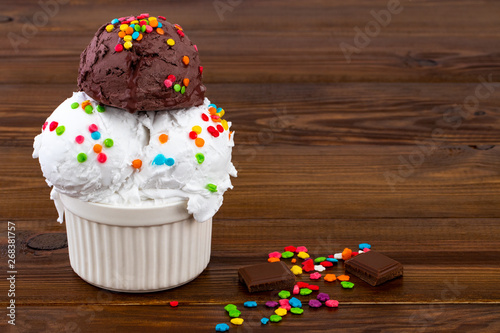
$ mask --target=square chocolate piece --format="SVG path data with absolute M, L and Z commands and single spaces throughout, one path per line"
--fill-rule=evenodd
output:
M 291 290 L 295 284 L 295 276 L 283 261 L 278 261 L 280 262 L 266 263 L 243 267 L 238 270 L 238 275 L 241 282 L 245 283 L 250 293 L 253 292 L 273 290 L 282 289 Z
M 380 253 L 374 251 L 370 251 L 356 256 L 351 259 L 347 260 L 344 264 L 346 271 L 358 277 L 373 286 L 376 286 L 403 275 L 403 268 L 402 264 Z

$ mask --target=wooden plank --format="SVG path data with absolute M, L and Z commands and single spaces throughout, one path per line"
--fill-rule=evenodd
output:
M 300 316 L 289 314 L 278 324 L 270 323 L 265 326 L 260 324 L 260 318 L 271 315 L 272 311 L 261 305 L 257 308 L 247 309 L 238 304 L 242 312 L 241 316 L 245 321 L 241 328 L 231 324 L 222 304 L 218 305 L 198 304 L 194 303 L 182 304 L 177 308 L 166 306 L 101 306 L 84 304 L 78 307 L 70 307 L 58 305 L 46 306 L 29 306 L 20 308 L 16 324 L 17 328 L 25 331 L 88 332 L 102 331 L 107 332 L 143 332 L 169 332 L 204 331 L 213 331 L 217 323 L 228 323 L 231 327 L 231 331 L 242 332 L 283 332 L 298 331 L 319 332 L 336 330 L 363 332 L 372 331 L 395 332 L 409 331 L 428 332 L 472 331 L 482 333 L 494 332 L 500 330 L 500 319 L 498 315 L 499 305 L 455 304 L 437 304 L 393 305 L 386 304 L 368 305 L 346 304 L 341 302 L 338 309 L 321 308 L 312 309 L 305 305 L 305 312 Z M 0 327 L 7 324 L 2 320 Z

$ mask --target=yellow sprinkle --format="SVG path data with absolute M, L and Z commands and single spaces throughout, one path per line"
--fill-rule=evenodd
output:
M 130 49 L 133 45 L 130 41 L 128 41 L 124 43 L 124 48 L 126 49 Z
M 126 24 L 122 24 L 121 26 L 120 24 L 120 29 L 121 31 L 125 31 L 128 27 L 128 25 Z
M 244 321 L 242 318 L 232 318 L 230 322 L 235 325 L 242 325 Z
M 297 275 L 302 274 L 303 270 L 302 272 L 302 268 L 297 265 L 294 265 L 291 269 L 291 270 L 294 275 Z
M 192 129 L 192 131 L 197 132 L 195 133 L 200 134 L 202 132 L 202 128 L 199 126 L 193 126 Z
M 299 252 L 297 256 L 302 259 L 305 259 L 310 257 L 308 253 L 304 252 Z
M 287 314 L 287 310 L 283 308 L 279 308 L 275 310 L 275 313 L 280 316 L 282 317 L 286 315 Z
M 132 41 L 132 37 L 131 35 L 127 35 L 122 38 L 127 42 L 131 42 Z
M 134 20 L 134 21 L 129 22 L 132 24 L 137 24 L 140 22 L 138 20 Z
M 226 120 L 224 118 L 222 121 L 221 119 L 221 124 L 225 130 L 228 130 L 229 126 L 228 128 L 228 124 Z
M 106 31 L 108 32 L 112 32 L 112 31 L 114 28 L 114 26 L 110 24 L 111 25 L 107 25 L 106 27 Z
M 224 109 L 220 109 L 222 110 L 216 114 L 220 117 L 223 117 L 225 113 Z
M 173 46 L 175 45 L 175 41 L 173 39 L 169 38 L 169 40 L 168 38 L 166 42 L 169 46 Z

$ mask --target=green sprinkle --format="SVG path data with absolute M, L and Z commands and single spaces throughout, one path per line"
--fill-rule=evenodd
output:
M 286 251 L 281 254 L 283 258 L 290 258 L 294 256 L 294 253 L 289 251 Z
M 56 133 L 58 136 L 62 135 L 65 131 L 65 126 L 58 126 L 56 129 Z
M 87 159 L 87 155 L 84 153 L 79 153 L 77 156 L 77 158 L 78 162 L 82 163 L 86 161 Z
M 229 304 L 225 306 L 224 309 L 229 312 L 229 311 L 234 310 L 238 309 L 237 308 L 234 304 Z
M 103 143 L 104 143 L 104 145 L 108 148 L 112 147 L 114 144 L 113 140 L 110 138 L 106 138 L 108 139 L 105 139 Z
M 71 108 L 74 109 L 78 108 L 79 107 L 79 103 L 75 102 L 71 104 Z
M 295 308 L 291 308 L 290 311 L 291 313 L 300 315 L 301 314 L 305 311 L 301 308 L 293 307 Z
M 217 186 L 213 184 L 207 184 L 206 188 L 211 192 L 214 193 L 212 192 L 217 192 Z
M 177 92 L 179 92 L 181 90 L 181 86 L 179 84 L 175 84 L 174 86 L 174 90 Z
M 97 106 L 97 111 L 103 113 L 101 112 L 105 112 L 106 111 L 104 106 L 100 105 Z
M 289 296 L 291 295 L 289 291 L 283 290 L 279 292 L 278 295 L 279 297 L 284 299 L 285 298 L 291 297 Z
M 282 319 L 282 317 L 278 315 L 271 315 L 269 319 L 270 319 L 271 322 L 275 322 L 276 323 L 281 321 Z
M 184 94 L 186 90 L 186 88 L 184 85 L 181 89 L 181 94 Z
M 314 259 L 314 263 L 320 263 L 324 261 L 326 261 L 326 257 L 319 257 Z
M 299 295 L 308 295 L 312 293 L 312 290 L 308 288 L 301 288 L 299 293 L 301 294 Z
M 236 318 L 240 316 L 241 314 L 241 312 L 239 310 L 236 309 L 228 311 L 229 312 L 229 316 L 232 318 Z
M 141 26 L 138 24 L 137 23 L 134 27 L 135 31 L 137 31 L 137 32 L 141 31 Z
M 141 27 L 141 31 L 144 33 L 146 30 L 146 25 L 144 25 Z
M 201 153 L 197 153 L 195 156 L 197 160 L 198 163 L 201 164 L 203 163 L 205 158 L 203 154 Z
M 354 283 L 347 281 L 342 281 L 341 284 L 342 287 L 348 289 L 352 289 L 354 287 Z
M 88 114 L 92 114 L 93 108 L 91 105 L 87 105 L 85 108 L 85 112 Z

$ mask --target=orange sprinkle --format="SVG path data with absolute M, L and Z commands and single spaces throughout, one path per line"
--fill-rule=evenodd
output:
M 87 101 L 82 102 L 81 107 L 84 111 L 86 109 L 84 108 L 88 105 L 92 105 L 91 104 L 89 100 L 85 100 Z
M 328 282 L 332 282 L 336 280 L 336 276 L 333 274 L 326 274 L 324 278 L 324 280 Z
M 156 19 L 150 18 L 149 19 L 149 25 L 154 28 L 158 26 L 158 21 Z M 161 34 L 163 34 L 162 32 Z
M 140 33 L 136 40 L 138 41 L 142 40 L 143 36 L 141 33 Z
M 95 144 L 93 147 L 93 151 L 96 153 L 100 153 L 102 150 L 102 146 L 99 144 Z
M 136 169 L 137 169 L 141 168 L 142 164 L 142 161 L 139 159 L 134 159 L 136 160 L 132 161 L 132 167 Z
M 216 108 L 212 107 L 211 106 L 208 110 L 211 116 L 212 115 L 216 115 L 217 113 L 217 112 Z
M 347 260 L 351 258 L 352 252 L 352 250 L 348 248 L 345 248 L 342 253 L 342 258 L 343 260 Z
M 118 34 L 118 35 L 120 38 L 124 38 L 126 34 L 124 31 L 120 31 Z
M 197 147 L 201 147 L 200 148 L 204 146 L 205 142 L 204 139 L 198 137 L 198 138 L 195 139 L 195 143 Z
M 188 87 L 187 86 L 189 85 L 190 81 L 188 78 L 184 78 L 186 79 L 183 79 L 183 82 L 184 86 Z
M 280 260 L 280 259 L 275 257 L 270 257 L 272 258 L 268 258 L 268 262 L 272 262 L 270 263 L 275 262 L 281 261 Z
M 233 131 L 230 131 L 229 134 L 229 139 L 231 139 L 231 134 L 232 136 Z
M 340 281 L 349 281 L 350 277 L 346 275 L 341 275 L 336 278 Z
M 159 137 L 159 139 L 160 143 L 164 144 L 165 143 L 168 141 L 168 135 L 164 134 L 161 134 Z
M 126 34 L 128 35 L 132 35 L 134 32 L 135 31 L 134 28 L 133 28 L 129 26 L 125 31 Z
M 163 35 L 164 35 L 164 30 L 160 28 L 157 28 L 156 30 L 158 34 Z
M 189 64 L 189 60 L 190 61 L 188 56 L 183 56 L 182 61 L 186 66 Z
M 296 263 L 296 259 L 294 257 L 291 261 L 291 263 Z

